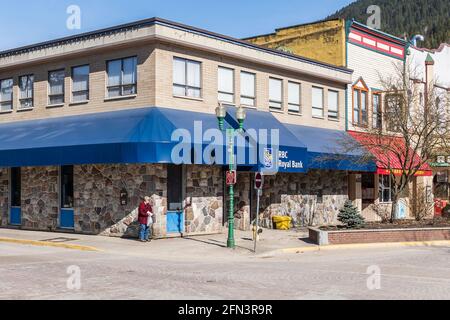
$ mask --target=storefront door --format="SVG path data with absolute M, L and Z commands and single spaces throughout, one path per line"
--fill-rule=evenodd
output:
M 11 195 L 10 218 L 10 224 L 15 226 L 19 226 L 22 224 L 21 219 L 21 168 L 11 168 Z
M 60 219 L 59 224 L 60 228 L 65 229 L 74 229 L 74 187 L 73 170 L 73 166 L 62 166 L 60 170 L 60 194 L 61 200 Z
M 168 165 L 167 186 L 167 191 L 168 211 L 166 216 L 168 221 L 166 222 L 167 228 L 167 234 L 173 234 L 177 233 L 181 234 L 184 233 L 185 228 L 184 215 L 183 201 L 184 193 L 183 187 L 184 183 L 183 174 L 183 167 L 174 165 Z

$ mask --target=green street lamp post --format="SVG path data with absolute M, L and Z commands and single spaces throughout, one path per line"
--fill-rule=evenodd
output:
M 229 155 L 229 170 L 230 174 L 234 171 L 235 167 L 234 158 L 234 140 L 235 134 L 237 130 L 242 131 L 244 122 L 246 117 L 246 111 L 241 107 L 239 107 L 236 113 L 236 117 L 239 123 L 239 129 L 232 128 L 227 130 L 227 144 Z M 230 199 L 229 206 L 228 229 L 228 234 L 227 247 L 235 249 L 234 224 L 234 186 L 233 182 L 229 182 L 229 191 Z M 220 130 L 224 131 L 224 122 L 226 115 L 226 109 L 220 102 L 219 105 L 216 109 L 216 115 L 218 119 L 219 125 Z

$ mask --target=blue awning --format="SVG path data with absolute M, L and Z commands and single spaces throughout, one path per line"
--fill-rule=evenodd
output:
M 291 132 L 286 126 L 276 119 L 271 112 L 264 111 L 260 111 L 253 109 L 246 109 L 246 118 L 244 122 L 244 133 L 249 139 L 250 143 L 257 139 L 256 147 L 260 160 L 257 165 L 251 168 L 252 171 L 260 171 L 266 174 L 280 172 L 307 172 L 308 153 L 306 145 Z M 236 118 L 236 107 L 228 107 L 226 119 L 227 124 L 234 128 L 238 128 L 239 124 Z
M 171 152 L 178 143 L 171 140 L 172 133 L 180 126 L 191 132 L 194 126 L 194 121 L 201 121 L 205 127 L 217 126 L 217 120 L 214 115 L 151 107 L 145 108 L 48 119 L 9 123 L 0 125 L 0 165 L 5 167 L 90 164 L 133 163 L 172 163 Z
M 308 168 L 311 169 L 337 170 L 352 171 L 363 171 L 372 172 L 376 171 L 376 167 L 375 163 L 362 163 L 358 160 L 362 157 L 358 150 L 347 152 L 343 152 L 340 144 L 346 139 L 344 135 L 348 136 L 347 132 L 336 130 L 288 124 L 284 125 L 300 140 L 307 145 L 308 153 Z
M 180 147 L 186 147 L 187 152 L 182 152 L 184 163 L 209 164 L 224 165 L 227 159 L 218 159 L 214 162 L 205 158 L 206 151 L 214 149 L 226 156 L 226 138 L 224 133 L 218 131 L 218 122 L 215 115 L 211 114 L 156 107 L 143 108 L 101 113 L 0 124 L 0 167 L 95 164 L 132 163 L 174 163 L 173 151 Z M 279 170 L 287 172 L 305 172 L 307 159 L 306 147 L 288 130 L 269 113 L 249 110 L 247 119 L 245 123 L 246 133 L 253 129 L 258 132 L 268 130 L 268 141 L 272 138 L 270 129 L 278 129 L 281 143 L 279 150 L 269 142 L 265 148 L 272 150 L 272 156 L 281 155 Z M 238 165 L 255 171 L 261 169 L 258 159 L 252 163 L 250 157 L 238 158 Z M 236 123 L 232 116 L 226 118 L 226 128 L 236 127 Z M 179 139 L 173 135 L 180 130 L 189 136 L 188 140 Z M 204 135 L 210 129 L 217 139 L 211 138 L 204 140 Z M 267 156 L 266 150 L 261 150 L 259 143 L 257 151 L 264 151 L 262 157 Z M 249 148 L 245 147 L 244 154 L 249 154 Z

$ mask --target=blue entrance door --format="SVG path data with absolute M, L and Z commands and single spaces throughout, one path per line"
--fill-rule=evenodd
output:
M 17 226 L 22 224 L 21 219 L 21 208 L 19 207 L 11 207 L 10 212 L 10 224 L 13 225 Z
M 74 170 L 73 166 L 62 166 L 60 170 L 60 187 L 61 199 L 60 222 L 60 228 L 65 229 L 74 229 L 74 178 Z
M 65 229 L 74 229 L 74 211 L 73 209 L 63 208 L 60 213 L 60 228 Z
M 185 225 L 183 212 L 175 211 L 169 211 L 167 214 L 167 233 L 184 233 L 184 225 Z
M 11 180 L 10 182 L 11 186 L 11 190 L 10 215 L 10 224 L 14 226 L 19 226 L 22 224 L 21 217 L 21 168 L 11 168 L 10 171 Z
M 168 165 L 168 181 L 167 185 L 168 201 L 168 211 L 166 217 L 167 221 L 167 234 L 174 234 L 176 233 L 181 234 L 185 232 L 185 228 L 183 204 L 183 167 L 174 165 Z

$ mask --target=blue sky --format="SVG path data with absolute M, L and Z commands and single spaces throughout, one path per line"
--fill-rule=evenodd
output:
M 239 38 L 272 32 L 276 28 L 296 24 L 309 22 L 321 19 L 353 1 L 354 0 L 227 0 L 223 1 L 209 0 L 71 0 L 26 0 L 24 1 L 8 1 L 6 10 L 0 10 L 0 19 L 2 26 L 0 30 L 0 50 L 8 49 L 102 28 L 133 21 L 156 16 L 231 36 Z M 68 17 L 66 10 L 71 5 L 78 5 L 81 10 L 81 30 L 70 30 L 66 28 L 66 21 Z

